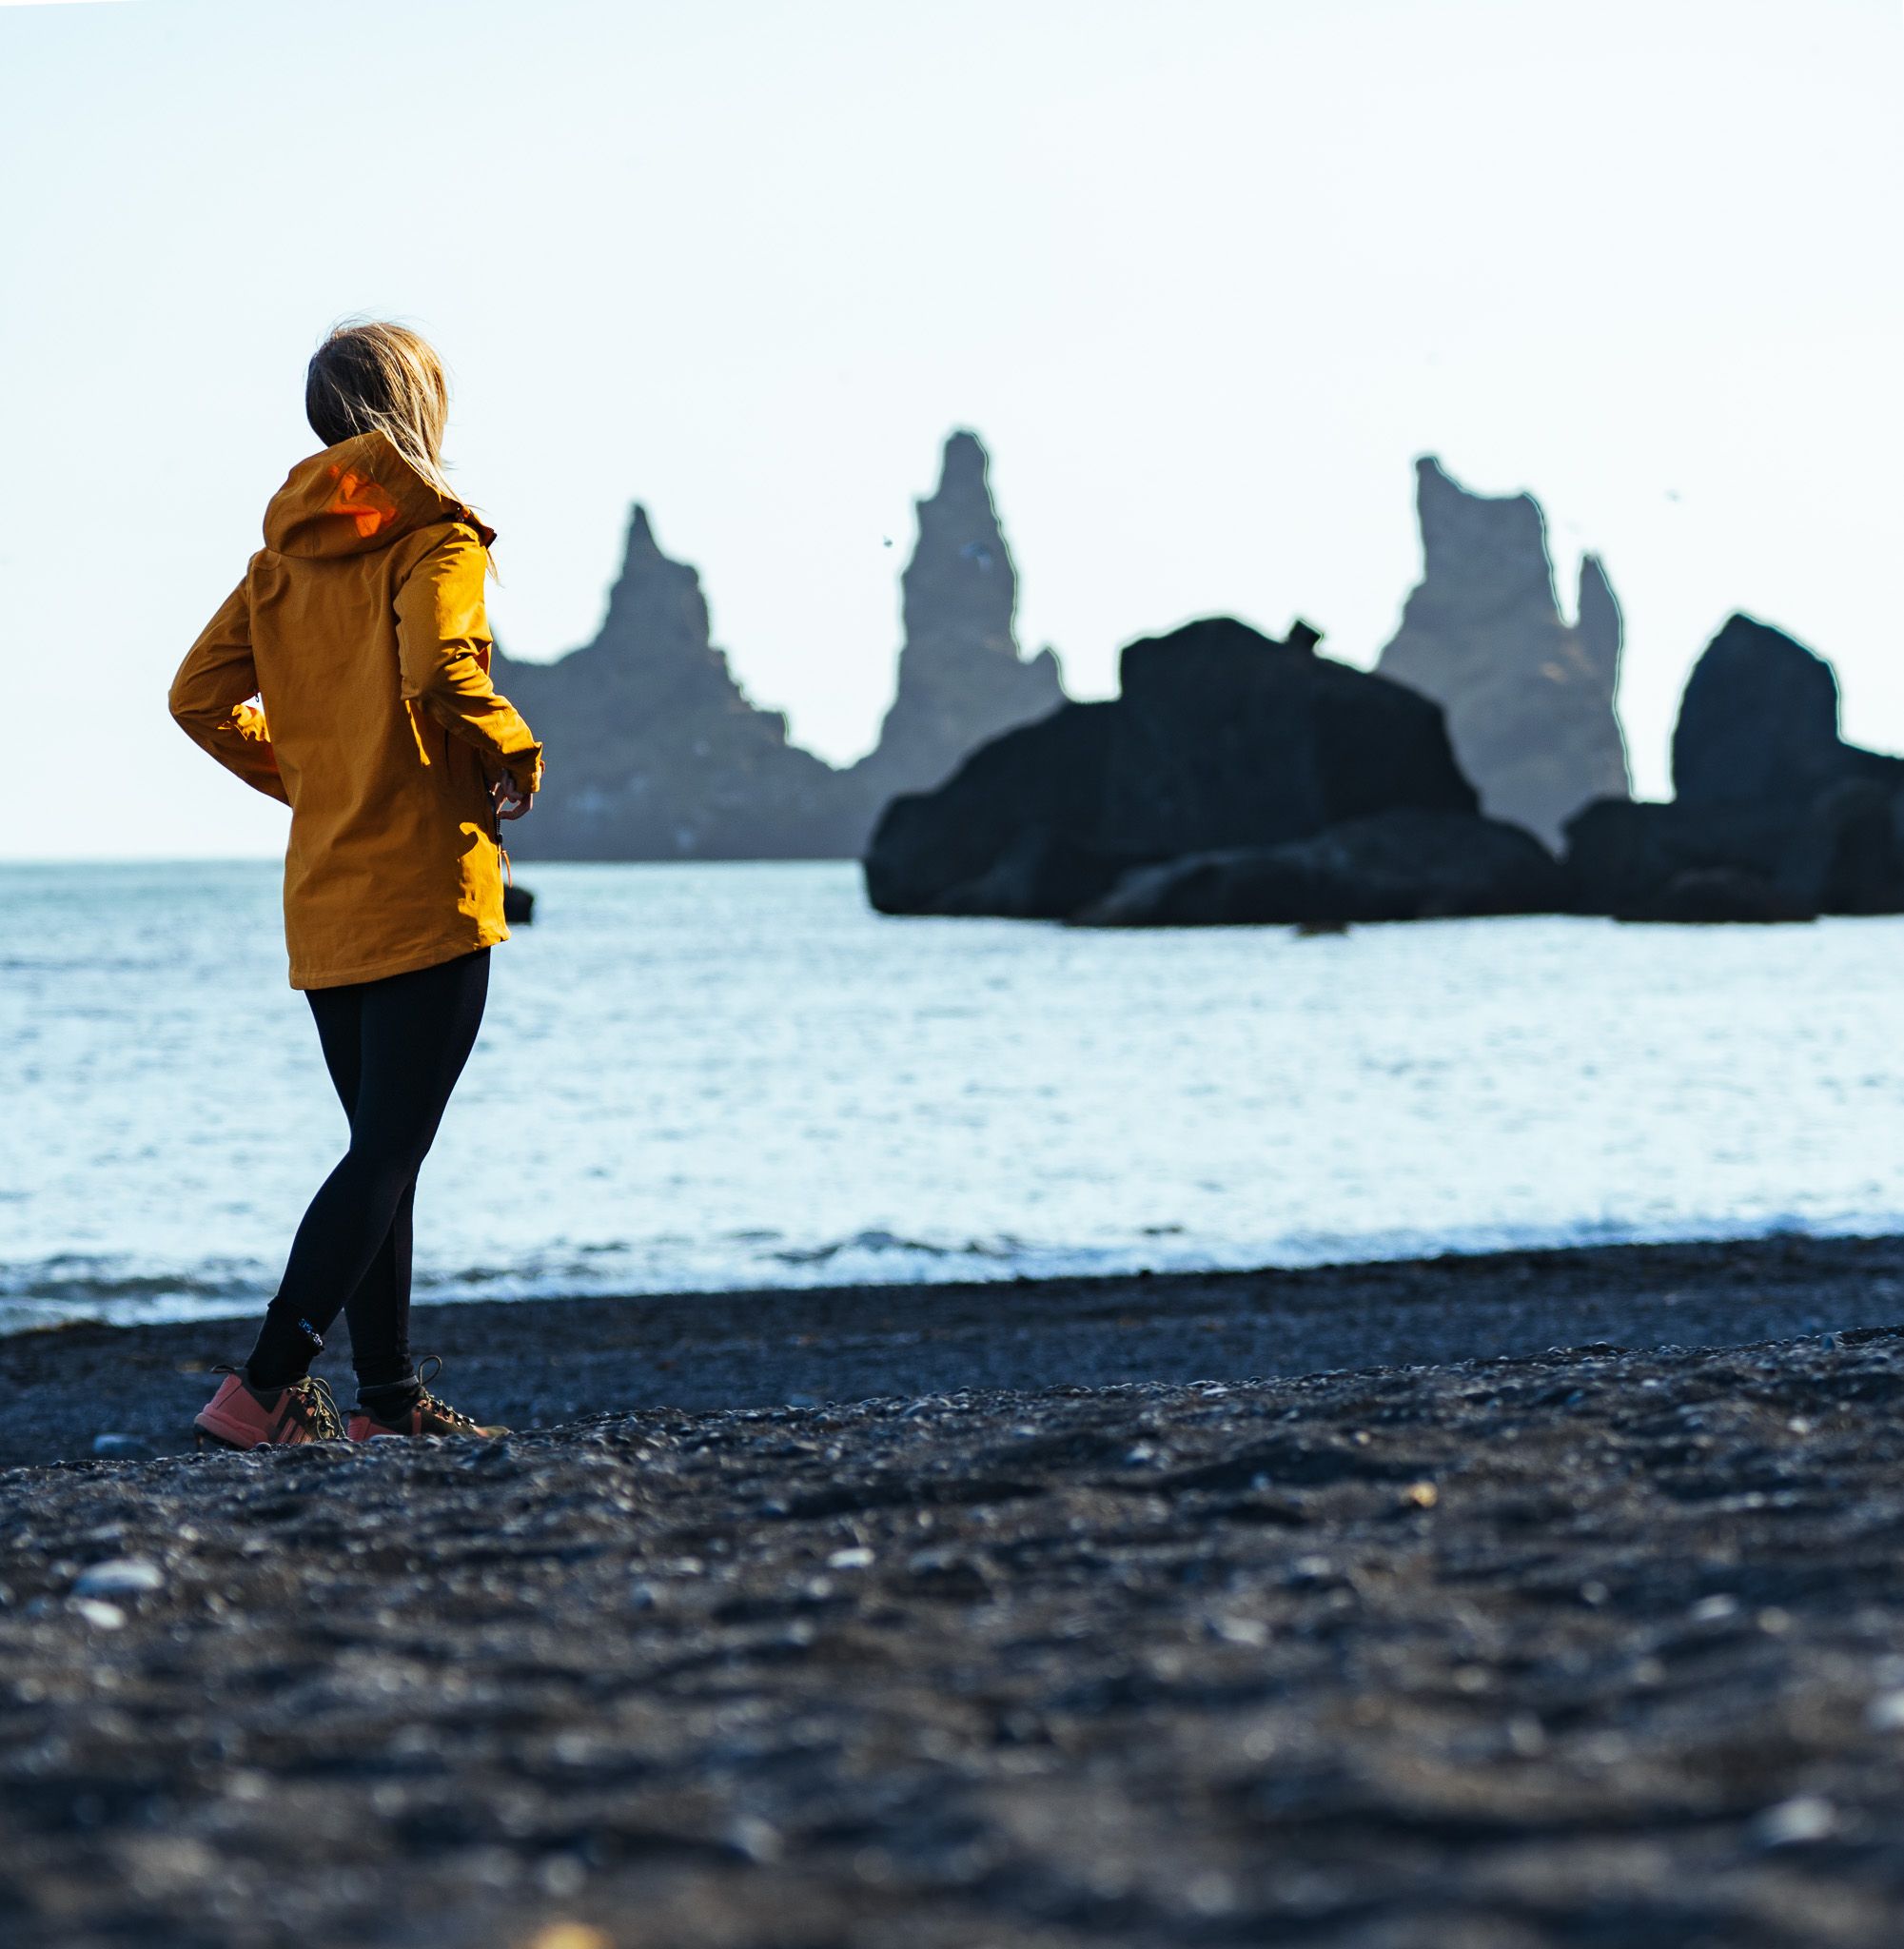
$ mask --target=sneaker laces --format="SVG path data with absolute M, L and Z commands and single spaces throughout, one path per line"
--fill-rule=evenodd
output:
M 425 1383 L 438 1377 L 443 1365 L 440 1356 L 428 1355 L 418 1366 L 419 1391 L 417 1405 L 422 1411 L 433 1414 L 456 1429 L 477 1432 L 480 1427 L 471 1416 L 452 1407 L 431 1391 Z
M 421 1392 L 419 1406 L 423 1411 L 432 1413 L 454 1428 L 474 1432 L 480 1431 L 472 1416 L 451 1407 L 426 1388 Z
M 347 1440 L 344 1423 L 328 1385 L 321 1376 L 306 1375 L 278 1390 L 252 1388 L 246 1367 L 243 1363 L 233 1365 L 218 1364 L 210 1368 L 213 1373 L 234 1375 L 255 1393 L 286 1391 L 296 1396 L 317 1438 L 326 1440 Z
M 319 1376 L 310 1375 L 289 1386 L 289 1391 L 298 1397 L 318 1440 L 346 1440 L 344 1423 L 327 1383 Z

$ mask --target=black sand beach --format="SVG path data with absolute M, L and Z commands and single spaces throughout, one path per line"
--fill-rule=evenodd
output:
M 0 1911 L 20 1944 L 766 1945 L 1298 1943 L 1339 1949 L 1828 1949 L 1904 1940 L 1904 1425 L 1903 1243 L 1781 1240 L 1190 1279 L 444 1309 L 427 1318 L 471 1404 L 548 1427 L 490 1446 L 452 1442 L 20 1467 L 0 1477 Z M 116 1431 L 166 1443 L 239 1329 L 38 1333 L 0 1344 L 16 1458 L 83 1455 L 95 1429 L 61 1418 L 52 1396 L 98 1391 Z
M 1834 1239 L 1784 1236 L 1754 1241 L 1518 1252 L 1251 1272 L 455 1305 L 418 1309 L 414 1343 L 449 1359 L 441 1391 L 484 1417 L 523 1428 L 636 1408 L 725 1409 L 915 1395 L 950 1389 L 1303 1375 L 1331 1369 L 1447 1362 L 1583 1344 L 1708 1346 L 1904 1322 L 1904 1238 Z M 190 1447 L 189 1419 L 209 1392 L 208 1366 L 244 1357 L 255 1323 L 219 1321 L 149 1328 L 79 1327 L 0 1338 L 0 1395 L 13 1403 L 0 1426 L 0 1467 L 90 1458 L 96 1436 L 121 1434 L 146 1455 Z M 345 1403 L 352 1392 L 342 1325 L 321 1367 Z

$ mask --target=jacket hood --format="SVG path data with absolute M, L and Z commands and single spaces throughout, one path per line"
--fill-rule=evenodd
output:
M 267 506 L 264 526 L 265 545 L 281 555 L 304 558 L 332 558 L 378 550 L 421 528 L 448 521 L 463 521 L 475 529 L 486 548 L 496 536 L 466 504 L 436 489 L 406 462 L 383 433 L 372 431 L 330 446 L 295 465 Z

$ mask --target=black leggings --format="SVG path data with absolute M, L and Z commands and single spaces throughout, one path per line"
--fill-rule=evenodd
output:
M 408 1344 L 413 1209 L 417 1176 L 478 1034 L 486 998 L 490 951 L 484 949 L 453 960 L 379 980 L 307 992 L 330 1076 L 349 1120 L 349 1148 L 306 1209 L 250 1363 L 253 1383 L 274 1387 L 303 1376 L 316 1349 L 310 1335 L 325 1334 L 341 1310 L 347 1319 L 359 1386 L 377 1387 L 403 1381 L 413 1373 Z

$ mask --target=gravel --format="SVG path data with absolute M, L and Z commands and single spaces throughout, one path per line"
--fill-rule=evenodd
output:
M 925 1390 L 810 1408 L 640 1408 L 508 1438 L 27 1467 L 0 1476 L 0 1906 L 10 1945 L 434 1943 L 551 1949 L 914 1949 L 1279 1943 L 1331 1949 L 1889 1949 L 1904 1938 L 1904 1334 L 1849 1329 L 1747 1347 L 1570 1350 L 1271 1379 Z

